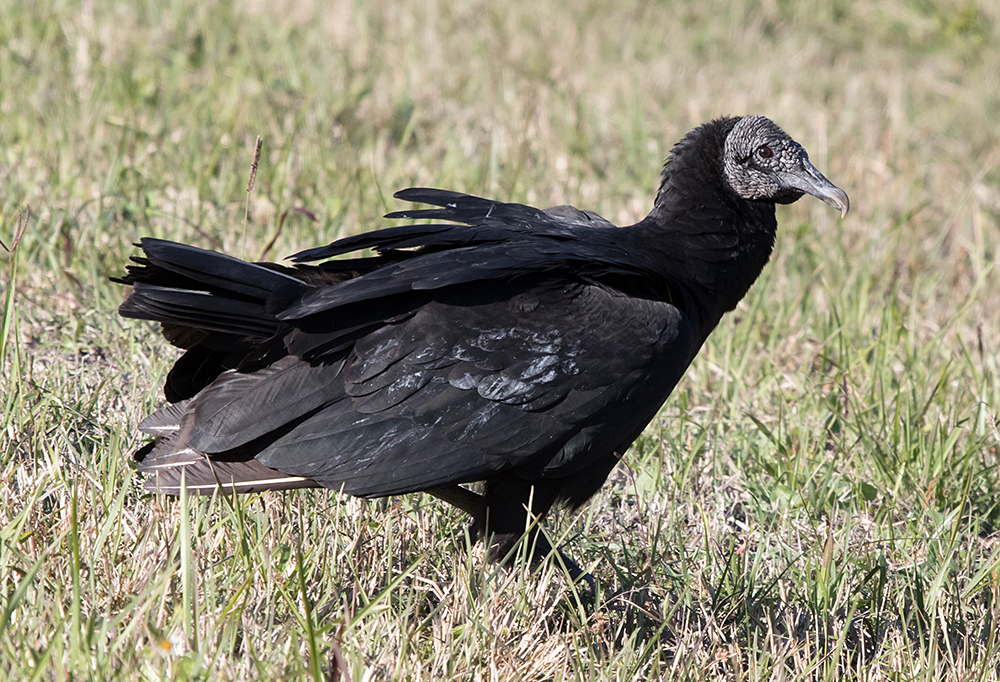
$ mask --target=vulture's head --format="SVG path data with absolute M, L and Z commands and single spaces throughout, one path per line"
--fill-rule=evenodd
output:
M 850 208 L 847 194 L 828 180 L 811 164 L 804 148 L 765 116 L 754 115 L 736 118 L 721 118 L 695 128 L 674 146 L 664 168 L 654 211 L 668 214 L 693 210 L 697 212 L 717 205 L 719 194 L 732 196 L 754 204 L 793 203 L 804 194 L 810 194 L 838 209 L 844 217 Z
M 745 199 L 771 201 L 778 203 L 791 203 L 805 194 L 809 194 L 840 210 L 843 218 L 849 210 L 849 199 L 846 193 L 828 180 L 811 164 L 805 149 L 770 120 L 762 116 L 749 116 L 737 119 L 725 139 L 723 150 L 723 168 L 725 179 L 736 194 Z

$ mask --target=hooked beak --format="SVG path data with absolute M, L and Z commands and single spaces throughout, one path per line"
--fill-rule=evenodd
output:
M 831 182 L 811 164 L 807 158 L 803 155 L 801 172 L 785 172 L 781 174 L 783 182 L 789 187 L 804 193 L 809 194 L 840 210 L 842 219 L 848 213 L 850 206 L 849 196 Z

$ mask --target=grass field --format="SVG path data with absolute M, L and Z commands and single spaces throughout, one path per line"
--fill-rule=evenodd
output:
M 611 2 L 353 1 L 36 0 L 0 3 L 0 241 L 12 248 L 19 214 L 31 213 L 16 249 L 0 256 L 0 403 L 0 677 L 11 680 L 310 679 L 397 680 L 1000 680 L 1000 273 L 1000 4 L 985 0 Z M 765 113 L 806 146 L 815 165 L 852 196 L 848 219 L 812 199 L 779 209 L 779 236 L 773 261 L 738 309 L 723 321 L 668 402 L 606 486 L 580 514 L 557 513 L 547 528 L 599 581 L 596 601 L 580 600 L 557 569 L 502 570 L 463 550 L 464 516 L 426 495 L 370 501 L 313 491 L 222 500 L 156 498 L 143 493 L 127 456 L 140 443 L 135 424 L 159 402 L 162 379 L 176 354 L 152 325 L 119 319 L 122 287 L 113 283 L 141 235 L 163 236 L 252 258 L 273 258 L 380 225 L 399 187 L 432 185 L 542 205 L 573 203 L 624 224 L 646 215 L 669 146 L 694 125 L 720 114 Z M 254 189 L 247 195 L 247 175 L 257 135 L 264 143 Z

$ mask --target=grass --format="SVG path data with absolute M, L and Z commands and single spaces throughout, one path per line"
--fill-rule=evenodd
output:
M 0 236 L 8 249 L 29 205 L 25 235 L 3 261 L 0 375 L 0 677 L 14 680 L 115 679 L 687 680 L 1000 680 L 1000 431 L 1000 278 L 995 268 L 1000 227 L 1000 14 L 994 3 L 957 0 L 650 3 L 481 3 L 143 2 L 41 0 L 0 4 Z M 159 386 L 176 353 L 149 326 L 116 317 L 123 291 L 106 278 L 120 272 L 140 235 L 167 237 L 254 258 L 274 258 L 381 224 L 396 188 L 428 184 L 544 205 L 572 202 L 624 223 L 646 214 L 668 146 L 703 120 L 729 113 L 766 113 L 807 147 L 815 164 L 851 195 L 854 209 L 843 223 L 826 205 L 807 200 L 779 210 L 780 233 L 772 263 L 741 305 L 723 321 L 661 413 L 589 507 L 550 519 L 548 530 L 599 579 L 598 600 L 581 603 L 556 568 L 503 571 L 462 550 L 465 518 L 427 496 L 365 501 L 317 491 L 216 500 L 156 498 L 142 493 L 127 456 L 140 443 L 134 425 L 159 402 Z M 247 196 L 247 177 L 257 136 L 264 140 L 254 190 Z

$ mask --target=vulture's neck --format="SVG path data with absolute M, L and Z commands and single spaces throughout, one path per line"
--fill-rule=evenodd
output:
M 694 302 L 703 326 L 712 329 L 724 313 L 734 308 L 760 274 L 772 252 L 777 226 L 774 203 L 743 200 L 722 180 L 721 171 L 706 164 L 707 159 L 721 159 L 721 149 L 693 158 L 699 163 L 685 163 L 693 154 L 673 155 L 666 165 L 654 208 L 645 219 L 628 230 L 644 267 L 660 274 L 681 292 L 682 299 L 689 304 Z

